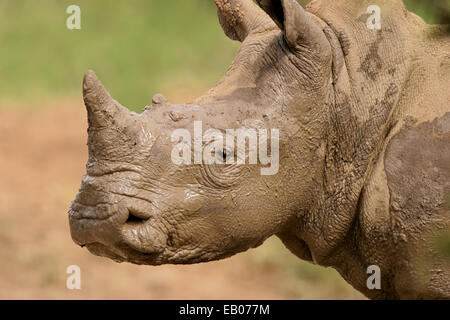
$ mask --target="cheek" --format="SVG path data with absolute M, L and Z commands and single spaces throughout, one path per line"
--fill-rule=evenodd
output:
M 160 198 L 160 202 L 164 204 L 163 214 L 174 218 L 183 224 L 188 223 L 192 217 L 201 216 L 203 212 L 207 207 L 207 196 L 198 193 L 187 188 L 185 189 L 178 189 L 175 191 L 170 191 L 170 194 L 165 194 Z
M 230 192 L 223 195 L 211 195 L 207 196 L 194 193 L 178 193 L 178 201 L 170 211 L 166 213 L 166 220 L 173 228 L 170 237 L 172 245 L 176 247 L 187 247 L 192 246 L 212 249 L 218 252 L 225 248 L 236 248 L 237 252 L 257 245 L 273 233 L 277 224 L 273 212 L 267 204 L 261 204 L 261 198 L 245 201 L 247 205 L 239 205 L 241 195 L 234 193 L 234 202 Z M 173 201 L 177 194 L 173 194 L 172 198 L 166 201 Z
M 262 200 L 257 204 L 253 205 L 251 208 L 240 210 L 237 214 L 233 216 L 233 220 L 237 222 L 236 227 L 238 231 L 251 237 L 255 235 L 258 239 L 262 235 L 269 235 L 273 233 L 276 228 L 278 224 L 278 217 L 277 219 L 278 212 L 275 207 L 272 207 L 271 203 Z
M 183 199 L 178 204 L 178 205 L 182 211 L 184 211 L 186 215 L 190 215 L 200 211 L 204 206 L 205 201 L 204 196 L 202 196 L 197 193 L 193 192 L 189 190 L 184 190 L 184 191 L 178 193 L 179 198 L 177 199 Z

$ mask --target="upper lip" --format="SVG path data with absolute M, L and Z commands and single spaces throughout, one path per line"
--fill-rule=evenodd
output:
M 94 220 L 106 220 L 112 217 L 117 210 L 115 211 L 112 210 L 109 205 L 104 204 L 100 204 L 93 206 L 83 204 L 77 201 L 74 201 L 71 206 L 69 210 L 69 218 L 73 220 L 81 220 L 85 219 Z
M 110 218 L 111 218 L 111 216 L 105 217 L 91 216 L 81 212 L 76 211 L 70 208 L 68 213 L 71 220 L 99 220 L 97 221 L 106 220 Z

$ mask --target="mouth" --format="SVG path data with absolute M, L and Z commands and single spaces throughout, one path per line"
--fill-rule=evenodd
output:
M 146 264 L 157 265 L 158 256 L 166 249 L 167 238 L 163 232 L 156 227 L 157 222 L 149 215 L 130 209 L 122 203 L 118 203 L 110 205 L 105 204 L 101 204 L 94 206 L 88 206 L 84 205 L 79 202 L 74 202 L 69 211 L 69 221 L 72 238 L 74 242 L 82 247 L 86 247 L 89 251 L 95 255 L 109 258 L 117 262 L 131 262 L 137 264 Z
M 150 217 L 144 214 L 134 211 L 129 210 L 128 217 L 125 223 L 129 225 L 140 225 L 146 223 L 150 218 Z

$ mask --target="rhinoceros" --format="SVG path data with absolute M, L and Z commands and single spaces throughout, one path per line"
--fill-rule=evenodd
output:
M 155 95 L 151 104 L 140 114 L 128 110 L 113 99 L 92 70 L 85 73 L 83 91 L 89 126 L 87 172 L 69 211 L 71 235 L 75 243 L 95 254 L 121 262 L 150 265 L 199 263 L 222 259 L 261 245 L 265 240 L 275 234 L 295 256 L 318 265 L 335 268 L 349 284 L 371 299 L 450 299 L 450 258 L 435 245 L 439 239 L 448 239 L 450 224 L 450 41 L 442 26 L 430 26 L 406 8 L 401 0 L 314 0 L 304 8 L 294 0 L 215 0 L 221 26 L 228 37 L 242 43 L 231 67 L 217 85 L 192 103 L 173 105 L 161 94 Z M 233 129 L 278 130 L 277 144 L 278 171 L 267 175 L 261 174 L 262 164 L 249 163 L 250 141 L 242 162 L 225 161 L 235 157 L 234 149 L 209 150 L 224 161 L 173 163 L 174 131 L 192 129 L 195 122 L 201 122 L 203 132 L 208 129 L 223 133 Z M 370 286 L 368 271 L 379 269 L 379 285 Z M 260 138 L 272 143 L 275 137 L 268 134 Z M 372 21 L 377 10 L 380 20 Z M 199 145 L 208 144 L 200 138 Z

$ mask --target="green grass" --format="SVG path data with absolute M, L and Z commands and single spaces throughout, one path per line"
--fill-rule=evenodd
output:
M 418 15 L 422 17 L 427 23 L 432 24 L 450 23 L 448 19 L 450 15 L 450 0 L 426 0 L 428 1 L 420 0 L 404 0 L 405 4 L 409 10 L 414 12 Z
M 447 230 L 443 232 L 435 239 L 434 240 L 434 247 L 438 253 L 439 254 L 448 259 L 450 259 L 450 230 Z
M 63 0 L 1 0 L 0 5 L 0 78 L 0 99 L 32 99 L 37 96 L 63 96 L 80 94 L 82 76 L 87 69 L 94 69 L 115 98 L 135 110 L 150 103 L 153 94 L 162 90 L 182 88 L 186 90 L 212 86 L 226 70 L 238 46 L 224 36 L 217 21 L 214 2 L 202 0 L 130 0 L 124 1 L 94 0 L 69 1 Z M 82 16 L 82 30 L 67 30 L 66 25 L 66 9 L 71 3 L 81 6 Z

